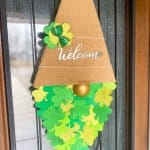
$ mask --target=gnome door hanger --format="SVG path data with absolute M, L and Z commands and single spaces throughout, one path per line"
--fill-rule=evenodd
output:
M 43 126 L 46 130 L 47 136 L 54 148 L 59 150 L 76 150 L 76 148 L 86 150 L 93 144 L 99 132 L 103 131 L 104 123 L 108 120 L 108 116 L 112 111 L 110 107 L 112 100 L 111 94 L 116 87 L 115 82 L 115 78 L 108 54 L 106 45 L 101 26 L 97 15 L 93 0 L 61 0 L 61 2 L 54 22 L 52 22 L 47 26 L 44 29 L 45 36 L 43 40 L 46 45 L 33 85 L 35 89 L 32 93 L 39 116 L 43 122 Z

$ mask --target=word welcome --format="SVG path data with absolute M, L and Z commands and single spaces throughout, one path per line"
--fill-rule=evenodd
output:
M 75 48 L 74 50 L 72 47 L 68 53 L 65 53 L 63 48 L 58 48 L 59 52 L 60 51 L 58 60 L 59 59 L 61 61 L 71 60 L 84 59 L 90 59 L 88 58 L 96 59 L 100 58 L 103 54 L 103 53 L 102 51 L 90 52 L 81 52 L 82 48 L 83 50 L 83 46 L 82 44 L 78 44 Z

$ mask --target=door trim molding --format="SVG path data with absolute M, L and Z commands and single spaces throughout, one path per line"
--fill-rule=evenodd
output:
M 8 119 L 7 121 L 8 117 L 7 110 L 6 101 L 5 86 L 4 79 L 4 75 L 3 60 L 2 48 L 1 35 L 1 30 L 0 32 L 0 144 L 1 150 L 8 150 L 10 149 L 9 144 L 9 138 L 8 123 Z
M 150 5 L 150 1 L 148 0 L 135 0 L 134 5 L 135 6 L 134 11 L 135 16 L 134 25 L 134 67 L 133 65 L 134 71 L 134 81 L 133 85 L 134 93 L 133 97 L 134 105 L 134 123 L 133 127 L 134 133 L 133 138 L 134 150 L 148 150 L 148 146 L 149 142 L 148 138 L 149 130 L 149 86 L 150 74 L 149 70 L 150 64 L 149 66 L 150 54 Z
M 6 6 L 6 0 L 0 0 L 0 80 L 0 107 L 2 107 L 3 111 L 2 113 L 0 108 L 0 126 L 2 126 L 2 135 L 0 132 L 0 141 L 2 138 L 4 145 L 0 146 L 1 150 L 16 150 L 16 142 L 15 131 L 14 118 L 13 103 L 12 98 L 11 79 L 10 72 L 9 53 L 8 42 L 7 25 Z
M 134 111 L 133 96 L 133 87 L 132 89 L 133 83 L 133 78 L 134 70 L 132 65 L 134 61 L 134 56 L 133 58 L 134 53 L 133 48 L 134 50 L 134 33 L 133 35 L 134 27 L 134 8 L 133 1 L 135 0 L 126 0 L 126 4 L 125 22 L 125 36 L 126 40 L 125 44 L 126 51 L 125 56 L 126 54 L 126 149 L 129 150 L 133 150 L 133 144 L 134 146 L 133 139 L 134 139 L 133 136 L 134 132 L 133 134 L 134 116 Z

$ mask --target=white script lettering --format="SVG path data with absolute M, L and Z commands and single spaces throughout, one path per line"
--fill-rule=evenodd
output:
M 90 52 L 81 52 L 82 48 L 83 50 L 83 46 L 82 44 L 78 44 L 75 48 L 74 51 L 72 47 L 68 53 L 65 53 L 63 48 L 58 48 L 59 52 L 60 51 L 58 59 L 61 61 L 71 60 L 84 59 L 93 58 L 91 59 L 96 59 L 100 58 L 103 54 L 103 53 L 102 51 Z

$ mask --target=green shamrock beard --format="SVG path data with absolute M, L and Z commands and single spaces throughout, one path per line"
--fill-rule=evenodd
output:
M 99 132 L 103 132 L 103 127 L 105 123 L 108 119 L 108 117 L 112 112 L 110 105 L 112 101 L 111 95 L 116 86 L 114 83 L 91 83 L 90 86 L 90 92 L 87 96 L 83 97 L 77 97 L 73 92 L 72 88 L 65 86 L 44 86 L 39 89 L 35 89 L 32 93 L 33 97 L 35 101 L 35 108 L 36 106 L 38 116 L 41 118 L 43 127 L 46 129 L 46 133 L 47 137 L 50 141 L 52 146 L 57 150 L 88 150 L 88 147 L 92 145 L 97 137 Z M 43 95 L 43 98 L 41 100 L 41 96 L 40 91 Z

